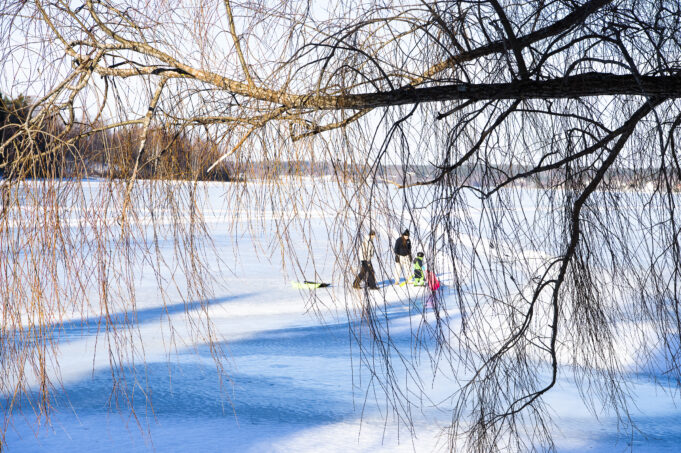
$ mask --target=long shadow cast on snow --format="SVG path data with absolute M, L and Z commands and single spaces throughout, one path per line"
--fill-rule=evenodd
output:
M 93 336 L 113 329 L 124 328 L 130 326 L 139 326 L 151 322 L 157 322 L 163 318 L 184 312 L 188 313 L 192 311 L 205 309 L 209 307 L 249 298 L 258 294 L 253 292 L 194 301 L 184 302 L 134 310 L 117 312 L 109 314 L 108 318 L 104 315 L 53 323 L 43 326 L 43 333 L 60 342 L 66 342 L 80 339 L 85 336 Z
M 40 438 L 34 438 L 34 427 L 21 417 L 14 421 L 6 439 L 7 451 L 46 451 L 48 444 L 85 446 L 94 442 L 89 448 L 103 448 L 79 428 L 80 420 L 99 420 L 101 427 L 95 429 L 111 442 L 105 451 L 127 451 L 134 444 L 144 444 L 145 436 L 150 435 L 153 442 L 171 435 L 179 445 L 190 440 L 201 445 L 203 441 L 194 437 L 195 426 L 212 426 L 205 441 L 213 445 L 222 443 L 222 450 L 209 451 L 242 451 L 246 448 L 260 444 L 268 438 L 284 437 L 315 427 L 342 421 L 356 417 L 351 401 L 334 395 L 325 389 L 299 385 L 298 380 L 289 377 L 234 373 L 221 382 L 215 367 L 211 364 L 191 363 L 156 363 L 125 370 L 126 380 L 117 384 L 126 388 L 126 398 L 120 392 L 112 393 L 113 382 L 110 370 L 101 370 L 85 379 L 65 385 L 64 394 L 53 398 L 53 424 L 72 428 L 42 431 Z M 130 415 L 128 404 L 132 405 L 139 427 Z M 187 451 L 176 446 L 172 451 Z M 116 416 L 117 409 L 122 411 L 121 417 Z M 134 451 L 149 451 L 144 447 Z M 167 426 L 176 426 L 170 432 Z M 114 434 L 106 434 L 110 428 Z
M 70 424 L 74 413 L 84 417 L 106 417 L 118 407 L 125 409 L 130 403 L 138 417 L 148 417 L 150 434 L 154 437 L 158 426 L 178 419 L 221 427 L 215 435 L 230 438 L 238 437 L 247 445 L 258 445 L 264 438 L 275 434 L 246 438 L 236 433 L 248 426 L 261 426 L 263 433 L 291 434 L 314 427 L 356 418 L 364 396 L 362 388 L 353 388 L 353 372 L 349 360 L 351 353 L 357 357 L 356 339 L 352 338 L 351 328 L 357 328 L 357 320 L 262 330 L 252 337 L 229 341 L 223 345 L 235 364 L 223 377 L 211 361 L 209 346 L 179 353 L 177 361 L 148 363 L 143 366 L 125 366 L 120 380 L 115 381 L 110 370 L 104 369 L 65 385 L 63 394 L 55 397 L 56 416 Z M 111 322 L 122 327 L 133 320 L 138 324 L 156 322 L 165 316 L 245 299 L 255 294 L 249 293 L 138 310 L 134 319 L 130 313 L 117 313 L 110 317 Z M 52 324 L 51 329 L 63 339 L 76 339 L 83 336 L 95 335 L 105 329 L 99 317 Z M 379 323 L 403 322 L 410 317 L 417 323 L 421 317 L 405 301 L 378 306 Z M 400 349 L 410 350 L 410 331 L 395 332 L 392 339 Z M 18 425 L 19 436 L 31 430 Z M 128 429 L 133 436 L 137 429 L 133 424 Z M 8 439 L 9 452 L 13 443 L 11 435 Z M 112 388 L 125 389 L 125 392 L 112 392 Z

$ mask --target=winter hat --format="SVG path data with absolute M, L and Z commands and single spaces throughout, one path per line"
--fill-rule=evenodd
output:
M 424 257 L 424 253 L 422 252 L 418 252 L 417 255 L 419 257 Z
M 403 233 L 402 234 L 402 235 L 407 236 L 409 236 L 409 230 L 407 229 L 405 229 Z

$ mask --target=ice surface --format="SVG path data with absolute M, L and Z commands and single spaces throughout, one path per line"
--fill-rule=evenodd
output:
M 336 304 L 349 289 L 336 282 L 332 288 L 317 291 L 327 303 L 322 320 L 309 311 L 305 296 L 291 286 L 277 254 L 257 257 L 251 252 L 248 233 L 237 238 L 241 255 L 234 273 L 224 270 L 218 275 L 221 285 L 212 299 L 184 304 L 180 299 L 164 304 L 156 297 L 154 281 L 141 271 L 136 313 L 139 328 L 130 334 L 144 349 L 144 362 L 124 363 L 124 385 L 133 401 L 118 401 L 112 391 L 114 382 L 107 355 L 95 345 L 106 341 L 95 316 L 84 321 L 76 314 L 57 323 L 60 341 L 59 363 L 63 392 L 55 401 L 55 411 L 48 426 L 36 426 L 29 407 L 24 418 L 18 412 L 11 420 L 4 451 L 15 452 L 233 451 L 330 452 L 365 451 L 439 451 L 448 448 L 442 431 L 451 421 L 445 398 L 456 390 L 454 381 L 438 376 L 427 390 L 434 401 L 445 402 L 438 409 L 425 402 L 422 411 L 413 411 L 414 435 L 386 408 L 384 396 L 372 394 L 371 379 L 359 364 L 357 345 L 351 340 L 350 323 L 358 320 L 362 299 L 350 297 L 350 320 L 344 306 Z M 597 420 L 584 406 L 567 372 L 547 397 L 555 417 L 557 449 L 562 452 L 601 451 L 673 452 L 681 449 L 681 413 L 669 393 L 646 377 L 632 371 L 630 384 L 637 404 L 632 416 L 640 431 L 620 432 L 613 414 L 602 414 Z M 407 290 L 413 295 L 415 289 L 389 286 L 384 279 L 382 290 L 373 296 L 389 325 L 396 345 L 410 351 L 414 327 L 421 322 L 420 308 L 408 304 Z M 186 313 L 208 312 L 229 356 L 226 374 L 218 373 L 207 345 L 191 335 Z M 234 238 L 227 230 L 230 210 L 219 206 L 207 216 L 219 256 L 232 257 Z M 323 257 L 327 246 L 321 222 L 331 214 L 320 209 L 311 213 L 320 228 L 313 245 Z M 173 321 L 178 340 L 169 354 L 168 318 Z M 446 304 L 452 275 L 442 275 Z M 331 265 L 322 260 L 318 270 L 332 276 Z M 457 321 L 456 305 L 448 306 L 453 324 Z M 220 200 L 220 184 L 213 184 L 213 196 Z M 425 322 L 433 322 L 432 313 L 427 311 Z M 541 257 L 547 251 L 527 251 Z M 391 266 L 379 279 L 391 276 Z M 464 247 L 474 240 L 463 236 Z M 423 376 L 428 376 L 428 364 L 424 363 Z

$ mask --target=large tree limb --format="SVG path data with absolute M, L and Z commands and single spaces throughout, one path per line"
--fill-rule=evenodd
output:
M 563 18 L 547 26 L 528 34 L 516 38 L 515 45 L 519 50 L 542 40 L 559 34 L 582 22 L 592 14 L 613 1 L 611 0 L 593 0 L 586 3 Z M 460 53 L 449 58 L 431 67 L 424 73 L 423 78 L 428 79 L 441 72 L 458 64 L 474 60 L 478 58 L 496 53 L 502 52 L 506 50 L 506 42 L 503 40 L 498 40 L 468 51 Z
M 681 75 L 663 76 L 641 76 L 640 79 L 633 75 L 621 75 L 591 72 L 563 78 L 556 78 L 543 81 L 521 80 L 505 83 L 483 84 L 456 84 L 410 89 L 402 89 L 383 92 L 338 96 L 317 96 L 292 98 L 289 107 L 295 108 L 340 109 L 358 109 L 393 106 L 429 102 L 457 100 L 479 100 L 506 99 L 513 100 L 577 98 L 592 96 L 636 95 L 652 97 L 677 98 L 681 97 Z
M 240 40 L 235 27 L 233 15 L 231 5 L 229 0 L 225 0 L 223 1 L 227 14 L 228 21 L 229 23 L 230 31 L 237 55 L 239 59 L 241 66 L 249 86 L 255 89 L 255 84 L 251 76 L 249 68 L 246 61 L 240 44 Z
M 233 93 L 250 98 L 274 103 L 291 109 L 308 108 L 328 110 L 343 109 L 359 109 L 457 99 L 498 99 L 519 97 L 514 90 L 506 90 L 508 84 L 478 85 L 455 84 L 436 87 L 412 88 L 426 82 L 436 74 L 457 64 L 500 52 L 504 52 L 508 44 L 506 40 L 495 41 L 467 52 L 462 52 L 429 68 L 423 75 L 406 87 L 386 92 L 349 95 L 297 94 L 271 88 L 255 87 L 250 79 L 245 83 L 212 72 L 194 68 L 151 46 L 147 43 L 131 41 L 122 37 L 105 25 L 95 12 L 92 4 L 89 0 L 87 3 L 94 20 L 103 31 L 118 42 L 135 51 L 158 59 L 167 65 L 166 69 L 160 66 L 128 69 L 98 67 L 94 70 L 101 75 L 125 77 L 156 74 L 163 71 L 169 77 L 193 78 Z M 565 31 L 582 22 L 590 15 L 613 0 L 592 0 L 556 22 L 526 35 L 511 38 L 514 51 L 517 57 L 523 48 L 537 42 Z M 546 86 L 549 91 L 559 90 L 559 94 L 531 96 L 524 94 L 519 98 L 526 99 L 533 97 L 544 98 L 566 97 L 564 89 L 560 95 L 560 87 L 552 87 L 549 79 Z M 626 90 L 622 92 L 588 92 L 577 96 L 585 96 L 603 94 L 641 94 L 639 89 L 636 93 Z M 495 95 L 502 90 L 506 92 L 505 97 Z M 525 93 L 535 87 L 529 84 Z M 666 94 L 649 93 L 653 95 L 667 96 Z M 468 90 L 469 95 L 459 92 Z M 604 85 L 608 85 L 610 81 L 604 81 Z M 598 81 L 584 80 L 589 83 Z M 477 91 L 473 87 L 481 87 Z
M 538 99 L 559 99 L 595 96 L 636 95 L 652 97 L 677 98 L 681 97 L 681 74 L 665 76 L 640 76 L 592 72 L 561 78 L 555 78 L 541 81 L 531 80 L 518 80 L 506 83 L 476 84 L 461 83 L 419 88 L 401 89 L 379 92 L 342 95 L 306 95 L 294 94 L 262 88 L 250 89 L 245 85 L 237 82 L 233 85 L 230 80 L 217 75 L 195 70 L 187 71 L 182 68 L 162 73 L 167 77 L 194 78 L 235 94 L 280 105 L 289 109 L 338 110 L 349 109 L 358 110 L 421 103 L 462 100 L 477 101 L 499 99 L 521 100 Z M 99 68 L 95 71 L 105 75 L 118 75 L 120 71 L 130 75 L 158 72 L 158 68 L 149 68 L 145 70 Z

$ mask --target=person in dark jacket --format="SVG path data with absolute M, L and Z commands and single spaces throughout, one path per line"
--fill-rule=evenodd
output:
M 396 268 L 395 279 L 395 284 L 400 284 L 400 276 L 404 276 L 405 281 L 409 281 L 411 276 L 411 266 L 412 258 L 411 243 L 409 239 L 409 231 L 407 228 L 397 240 L 396 240 L 394 248 Z
M 359 254 L 361 268 L 352 285 L 356 289 L 360 289 L 360 283 L 365 280 L 369 289 L 378 289 L 375 278 L 374 270 L 371 261 L 375 251 L 375 249 L 373 241 L 376 235 L 372 229 L 368 236 L 361 244 Z

